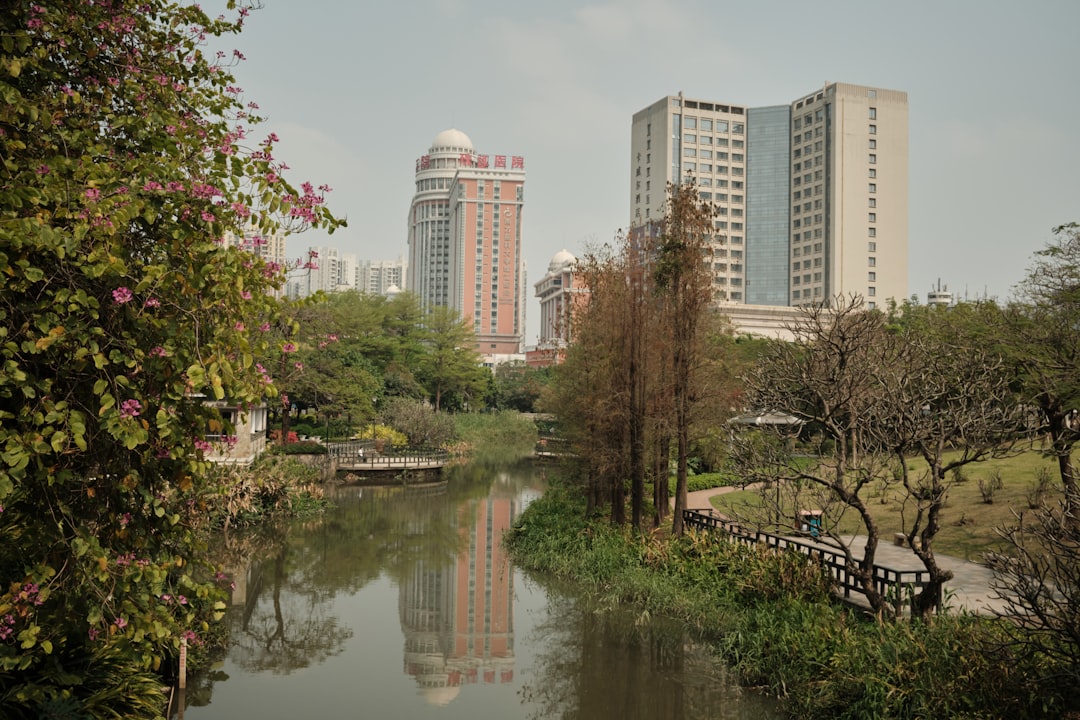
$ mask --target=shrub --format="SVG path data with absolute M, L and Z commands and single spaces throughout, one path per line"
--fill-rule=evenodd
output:
M 329 451 L 326 446 L 318 442 L 312 441 L 298 441 L 275 446 L 273 452 L 277 454 L 291 455 L 306 454 L 314 454 L 318 455 L 325 454 Z

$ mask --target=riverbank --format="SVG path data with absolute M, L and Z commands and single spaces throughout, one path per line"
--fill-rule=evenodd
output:
M 556 486 L 528 508 L 505 539 L 516 563 L 526 568 L 577 581 L 602 604 L 613 607 L 632 603 L 643 613 L 671 615 L 690 624 L 738 674 L 743 683 L 785 699 L 789 714 L 799 718 L 934 717 L 979 717 L 1042 718 L 1062 715 L 1078 702 L 1066 689 L 1039 682 L 1049 667 L 1029 660 L 1003 643 L 1000 620 L 963 615 L 940 616 L 921 623 L 880 622 L 832 601 L 827 583 L 816 567 L 797 557 L 750 549 L 698 534 L 664 541 L 613 528 L 604 520 L 585 521 L 583 504 L 573 491 Z

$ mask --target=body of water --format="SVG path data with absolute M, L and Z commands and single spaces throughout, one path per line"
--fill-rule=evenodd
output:
M 383 488 L 344 486 L 327 491 L 335 507 L 317 519 L 221 539 L 217 547 L 236 584 L 227 617 L 231 643 L 226 658 L 207 673 L 189 680 L 184 709 L 172 715 L 190 720 L 332 718 L 429 718 L 470 720 L 528 718 L 634 719 L 778 718 L 775 704 L 738 688 L 732 677 L 677 624 L 639 617 L 632 611 L 595 613 L 570 589 L 528 577 L 509 563 L 499 538 L 525 506 L 543 491 L 543 480 L 528 462 L 509 466 L 473 465 L 446 470 L 443 483 Z

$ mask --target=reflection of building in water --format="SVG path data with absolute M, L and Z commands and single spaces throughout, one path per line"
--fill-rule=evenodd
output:
M 463 505 L 459 513 L 460 532 L 468 542 L 452 565 L 430 566 L 419 560 L 410 578 L 400 587 L 399 614 L 405 638 L 404 671 L 413 676 L 429 704 L 445 705 L 455 698 L 462 685 L 478 683 L 504 683 L 513 681 L 513 662 L 512 571 L 501 544 L 501 536 L 512 524 L 518 506 L 512 498 L 488 498 L 478 503 Z

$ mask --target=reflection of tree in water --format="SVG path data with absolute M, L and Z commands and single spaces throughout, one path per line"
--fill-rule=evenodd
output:
M 704 648 L 693 641 L 682 626 L 674 622 L 642 618 L 623 610 L 598 610 L 588 607 L 585 601 L 565 594 L 556 587 L 548 587 L 549 601 L 544 616 L 531 631 L 538 650 L 530 681 L 520 692 L 523 702 L 536 703 L 535 718 L 647 720 L 697 720 L 705 717 L 743 720 L 776 717 L 774 703 L 741 691 L 734 676 Z
M 232 624 L 230 657 L 240 666 L 251 671 L 271 671 L 276 674 L 286 674 L 294 670 L 320 663 L 342 651 L 345 641 L 353 636 L 352 629 L 339 623 L 338 618 L 329 614 L 333 593 L 304 583 L 301 577 L 287 571 L 288 544 L 283 544 L 273 559 L 264 564 L 263 575 L 264 592 L 245 608 L 239 622 Z
M 414 577 L 419 568 L 451 566 L 466 543 L 456 511 L 464 501 L 485 499 L 489 493 L 510 497 L 528 482 L 528 472 L 493 473 L 489 468 L 464 467 L 447 469 L 444 483 L 430 486 L 328 487 L 326 496 L 334 505 L 322 517 L 221 536 L 211 543 L 213 562 L 225 568 L 236 586 L 228 614 L 232 659 L 247 670 L 286 673 L 321 662 L 341 652 L 354 631 L 332 613 L 337 593 L 352 595 L 384 573 L 400 585 Z M 212 670 L 191 679 L 187 705 L 204 705 L 210 702 L 213 683 L 227 678 L 224 672 Z

